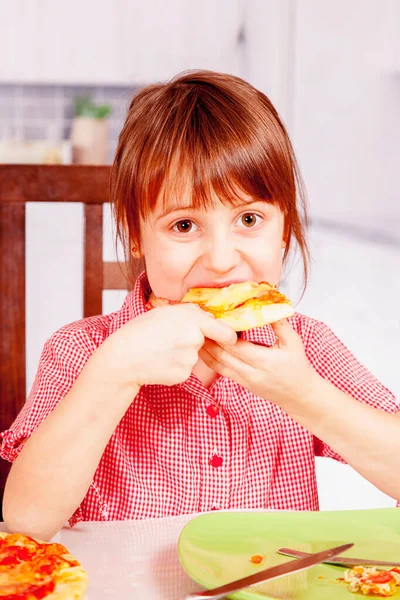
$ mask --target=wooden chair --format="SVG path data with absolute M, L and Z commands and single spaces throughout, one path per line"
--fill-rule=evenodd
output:
M 102 232 L 103 204 L 109 202 L 108 187 L 110 167 L 101 166 L 0 165 L 0 431 L 9 427 L 24 404 L 26 397 L 25 344 L 25 208 L 27 202 L 74 202 L 83 203 L 85 224 L 84 231 L 84 317 L 102 314 L 102 290 L 128 289 L 128 283 L 119 264 L 102 262 Z M 0 458 L 0 503 L 3 496 L 4 486 L 10 467 L 9 463 Z

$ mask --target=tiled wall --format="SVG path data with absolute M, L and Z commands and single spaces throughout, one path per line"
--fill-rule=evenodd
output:
M 96 103 L 109 103 L 113 109 L 109 118 L 110 132 L 109 155 L 109 162 L 111 162 L 115 151 L 118 136 L 121 129 L 130 100 L 136 90 L 132 88 L 116 87 L 89 87 L 38 85 L 24 85 L 0 84 L 0 140 L 12 138 L 27 140 L 45 139 L 54 142 L 69 138 L 73 113 L 73 99 L 89 92 Z

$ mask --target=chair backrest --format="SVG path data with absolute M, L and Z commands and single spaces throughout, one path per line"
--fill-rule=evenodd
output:
M 75 202 L 84 204 L 84 303 L 84 317 L 102 314 L 102 290 L 130 288 L 120 264 L 103 262 L 102 253 L 103 205 L 109 202 L 109 180 L 110 166 L 0 165 L 0 431 L 8 428 L 24 404 L 26 397 L 25 344 L 25 210 L 27 202 Z M 0 500 L 10 466 L 7 462 L 0 459 Z

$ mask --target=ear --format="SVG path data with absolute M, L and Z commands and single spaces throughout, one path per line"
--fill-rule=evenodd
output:
M 289 227 L 287 223 L 287 219 L 285 218 L 284 226 L 283 230 L 282 239 L 281 245 L 282 249 L 285 249 L 288 243 L 289 237 Z

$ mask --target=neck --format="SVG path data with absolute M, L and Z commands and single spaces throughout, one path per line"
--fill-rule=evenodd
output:
M 210 369 L 200 358 L 198 362 L 195 366 L 192 371 L 192 372 L 203 384 L 206 388 L 209 388 L 218 376 L 217 372 L 211 369 Z

